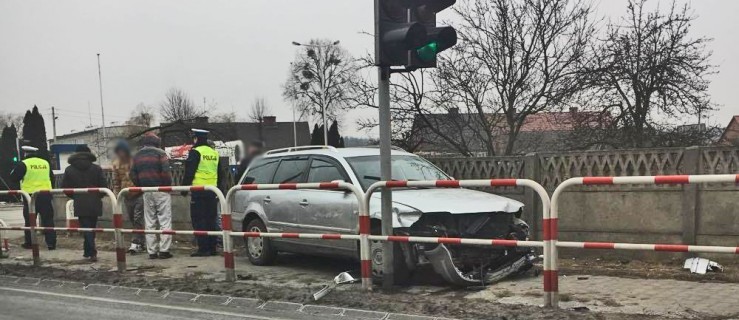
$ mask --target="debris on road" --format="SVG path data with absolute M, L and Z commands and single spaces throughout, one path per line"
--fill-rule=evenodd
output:
M 348 272 L 343 272 L 337 275 L 333 280 L 333 281 L 328 284 L 324 285 L 322 289 L 315 293 L 313 295 L 314 300 L 318 300 L 325 296 L 333 290 L 337 285 L 355 283 L 360 281 L 350 273 L 352 271 L 346 271 Z
M 687 259 L 684 264 L 684 269 L 690 269 L 691 273 L 701 274 L 705 274 L 709 271 L 716 272 L 723 272 L 724 267 L 716 262 L 703 258 L 695 258 L 691 258 Z

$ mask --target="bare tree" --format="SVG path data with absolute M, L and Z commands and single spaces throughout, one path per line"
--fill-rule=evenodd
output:
M 462 131 L 469 133 L 471 128 L 468 116 L 455 117 L 446 116 L 458 109 L 450 103 L 444 103 L 432 85 L 430 78 L 434 75 L 433 71 L 421 69 L 414 72 L 408 73 L 394 74 L 390 86 L 391 131 L 393 144 L 411 152 L 417 151 L 421 145 L 443 149 L 451 149 L 461 154 L 468 156 L 472 155 L 475 148 L 468 134 L 458 134 Z M 355 95 L 354 105 L 358 107 L 378 108 L 375 97 L 377 88 L 375 83 L 363 77 L 358 77 L 353 80 L 355 90 L 362 93 Z M 357 124 L 360 129 L 369 130 L 376 128 L 379 124 L 375 118 L 358 119 Z M 366 67 L 372 67 L 374 63 L 372 57 L 366 57 L 361 60 Z
M 155 120 L 155 116 L 151 107 L 146 105 L 143 103 L 139 103 L 131 113 L 130 118 L 126 122 L 126 124 L 131 125 L 135 125 L 147 127 L 151 127 Z
M 351 79 L 357 75 L 358 67 L 355 59 L 337 43 L 322 39 L 312 39 L 297 55 L 295 59 L 291 64 L 290 73 L 287 80 L 283 86 L 283 97 L 301 109 L 297 110 L 302 114 L 306 114 L 320 118 L 325 111 L 327 119 L 335 119 L 342 109 L 351 107 L 352 96 L 355 92 L 351 84 Z
M 23 114 L 0 112 L 0 130 L 6 127 L 10 127 L 10 126 L 14 125 L 17 131 L 18 132 L 22 132 L 23 126 L 23 118 L 24 118 Z
M 580 0 L 526 0 L 516 1 L 502 0 L 476 1 L 468 0 L 454 7 L 454 11 L 463 22 L 458 26 L 460 43 L 452 49 L 453 53 L 440 60 L 436 88 L 444 102 L 464 106 L 478 129 L 475 139 L 482 139 L 488 154 L 513 154 L 519 133 L 528 116 L 541 112 L 559 110 L 572 101 L 580 89 L 580 63 L 584 58 L 595 31 L 591 18 L 591 7 Z M 502 142 L 500 150 L 496 150 L 496 141 Z M 506 136 L 502 140 L 495 136 Z
M 160 103 L 160 114 L 163 120 L 168 122 L 185 121 L 192 120 L 192 119 L 206 115 L 206 110 L 200 109 L 196 106 L 185 92 L 178 88 L 172 88 L 165 94 L 165 100 Z
M 694 38 L 690 36 L 691 23 L 695 19 L 688 5 L 678 7 L 673 0 L 668 12 L 662 13 L 659 8 L 647 13 L 645 6 L 647 0 L 630 0 L 625 15 L 615 22 L 609 23 L 605 38 L 595 48 L 594 59 L 588 70 L 591 80 L 588 104 L 597 106 L 600 111 L 609 115 L 611 120 L 608 127 L 610 133 L 591 136 L 602 138 L 604 143 L 617 147 L 642 147 L 666 145 L 673 145 L 678 141 L 689 142 L 704 139 L 696 136 L 707 135 L 705 139 L 713 135 L 712 131 L 692 132 L 684 139 L 673 139 L 662 133 L 677 132 L 673 122 L 683 123 L 686 115 L 696 116 L 699 122 L 712 108 L 707 91 L 710 81 L 706 78 L 716 72 L 715 66 L 708 63 L 712 53 L 706 49 L 706 44 L 712 40 L 704 37 Z
M 267 104 L 263 96 L 255 99 L 251 106 L 251 108 L 248 114 L 248 119 L 253 122 L 261 123 L 264 117 L 272 115 L 271 108 Z

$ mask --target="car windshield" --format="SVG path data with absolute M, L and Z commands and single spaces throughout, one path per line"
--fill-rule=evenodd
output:
M 406 180 L 410 181 L 427 180 L 448 180 L 451 178 L 429 162 L 417 156 L 402 156 L 392 156 L 392 176 L 393 180 Z M 350 157 L 346 159 L 357 176 L 363 189 L 367 190 L 371 184 L 381 180 L 380 165 L 380 156 L 363 156 L 361 157 Z

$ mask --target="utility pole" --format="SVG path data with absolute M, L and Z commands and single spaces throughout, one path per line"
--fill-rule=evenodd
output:
M 107 134 L 104 113 L 103 94 L 102 81 L 101 70 L 100 57 L 100 53 L 97 53 L 97 61 L 98 65 L 99 81 L 100 101 L 101 109 L 102 123 L 103 141 L 103 145 L 107 146 Z
M 422 68 L 435 68 L 438 53 L 455 45 L 457 41 L 456 31 L 453 27 L 436 25 L 436 14 L 454 4 L 457 0 L 419 0 L 409 1 L 387 0 L 374 0 L 375 26 L 375 64 L 378 68 L 378 90 L 380 137 L 380 162 L 381 180 L 392 181 L 391 162 L 391 118 L 389 90 L 391 72 L 410 72 Z M 393 213 L 391 193 L 389 189 L 383 187 L 381 201 L 382 235 L 393 235 Z M 390 289 L 394 283 L 394 258 L 392 241 L 383 242 L 383 288 Z M 391 69 L 391 67 L 403 67 Z
M 53 142 L 56 143 L 57 138 L 56 125 L 56 121 L 58 118 L 55 113 L 55 107 L 53 106 L 51 107 L 52 113 L 52 118 L 53 136 Z
M 292 108 L 293 126 L 293 133 L 294 143 L 294 147 L 297 147 L 297 138 L 296 125 L 295 108 L 294 104 L 291 104 Z
M 390 68 L 381 66 L 378 69 L 378 95 L 379 109 L 380 157 L 381 179 L 384 181 L 392 181 L 391 162 L 391 120 L 389 91 L 390 79 Z M 384 187 L 381 191 L 381 221 L 382 235 L 393 235 L 392 196 L 391 190 Z M 383 243 L 383 288 L 387 289 L 391 289 L 394 284 L 394 242 L 387 241 Z

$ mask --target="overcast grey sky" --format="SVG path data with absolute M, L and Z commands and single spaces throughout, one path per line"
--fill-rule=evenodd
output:
M 254 97 L 265 97 L 279 121 L 291 121 L 291 110 L 281 97 L 281 86 L 296 50 L 291 41 L 305 41 L 317 37 L 337 40 L 354 55 L 364 54 L 373 48 L 373 39 L 358 32 L 372 30 L 372 0 L 200 0 L 131 0 L 121 1 L 99 0 L 0 0 L 0 111 L 21 112 L 37 104 L 47 119 L 47 131 L 51 139 L 50 106 L 59 108 L 58 135 L 82 129 L 89 124 L 88 101 L 91 106 L 93 125 L 100 126 L 100 118 L 96 54 L 101 52 L 106 122 L 124 121 L 139 102 L 156 107 L 169 87 L 177 86 L 184 90 L 200 105 L 206 97 L 208 104 L 217 103 L 219 112 L 234 111 L 243 119 Z M 705 35 L 715 39 L 710 48 L 714 53 L 713 63 L 720 65 L 720 75 L 714 76 L 710 91 L 715 102 L 721 105 L 721 110 L 712 114 L 711 121 L 724 126 L 732 114 L 739 114 L 735 96 L 739 82 L 739 20 L 739 0 L 699 0 L 691 3 L 699 18 L 694 24 L 694 35 Z M 600 0 L 595 2 L 601 16 L 614 17 L 625 12 L 626 0 Z M 373 111 L 350 111 L 343 119 L 343 134 L 364 135 L 355 131 L 354 122 L 357 117 L 371 116 Z

